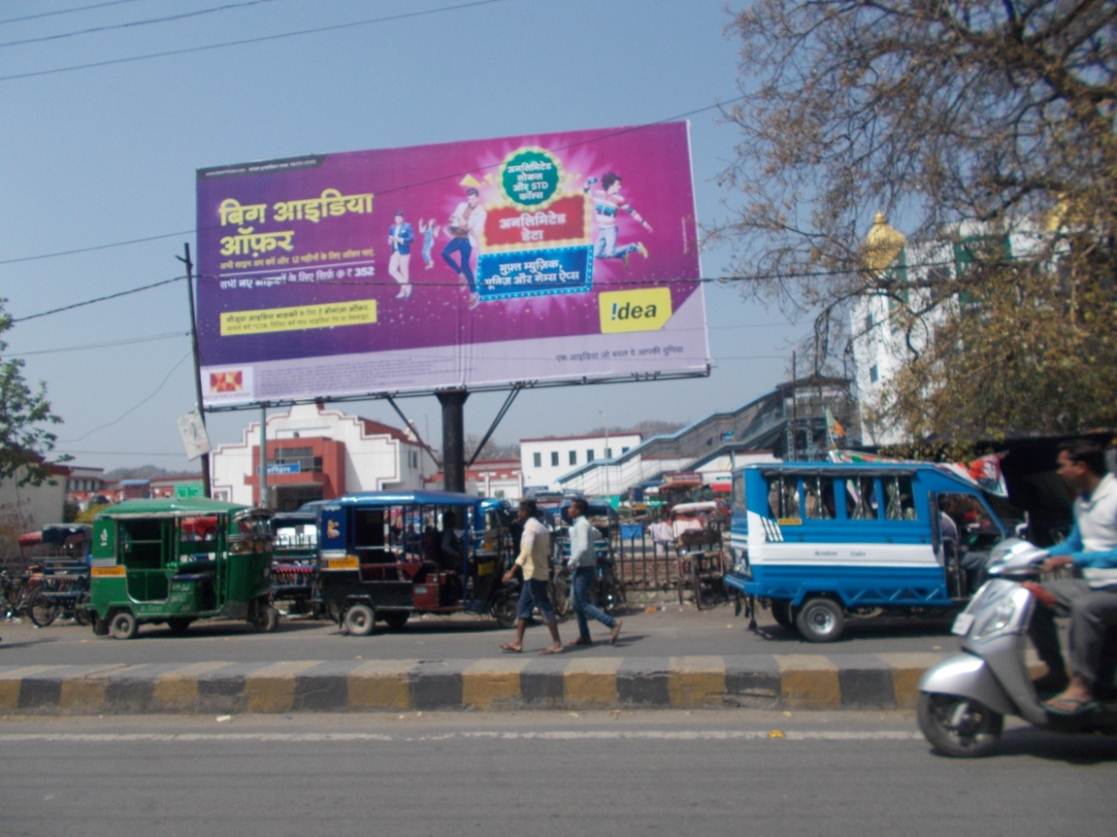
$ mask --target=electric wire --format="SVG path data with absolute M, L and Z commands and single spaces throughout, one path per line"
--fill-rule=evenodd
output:
M 188 359 L 192 358 L 192 351 L 187 351 L 171 368 L 152 392 L 140 401 L 130 407 L 116 418 L 106 423 L 93 428 L 77 438 L 64 440 L 59 440 L 59 444 L 71 444 L 80 442 L 95 433 L 113 426 L 150 401 L 156 396 L 178 368 Z
M 60 307 L 17 318 L 11 318 L 11 324 L 20 323 L 76 309 L 97 303 L 115 299 L 156 288 L 161 286 L 180 281 L 186 279 L 185 275 L 181 275 L 149 284 L 140 287 L 129 289 Z
M 144 243 L 171 238 L 196 234 L 195 228 L 187 230 L 95 245 L 29 256 L 0 259 L 0 265 L 21 263 L 70 255 L 82 254 L 107 249 Z
M 740 276 L 713 277 L 611 280 L 608 287 L 645 287 L 658 284 L 729 284 L 745 282 L 761 282 L 776 279 L 830 278 L 849 275 L 860 271 L 854 267 L 814 271 L 759 273 Z M 142 292 L 185 279 L 185 274 L 172 278 L 21 317 L 11 317 L 11 323 L 15 324 Z M 396 285 L 395 280 L 375 279 L 358 279 L 353 281 L 327 280 L 316 282 L 315 286 L 387 287 Z M 911 269 L 952 266 L 952 261 L 907 263 L 906 268 Z M 460 287 L 459 282 L 448 280 L 418 283 L 423 287 Z M 201 273 L 197 279 L 215 280 L 221 277 Z M 989 266 L 1013 264 L 1011 261 L 990 261 Z
M 161 334 L 128 338 L 55 348 L 8 353 L 4 356 L 11 358 L 18 358 L 79 351 L 87 351 L 105 348 L 113 348 L 123 346 L 162 341 L 163 340 L 190 337 L 191 331 L 183 332 L 169 332 Z
M 276 0 L 242 0 L 242 2 L 230 3 L 221 6 L 187 12 L 156 18 L 145 19 L 116 24 L 111 24 L 63 33 L 41 36 L 6 42 L 0 42 L 0 48 L 4 48 L 63 39 L 108 31 L 176 21 L 271 2 Z
M 0 82 L 12 81 L 114 65 L 137 62 L 159 58 L 196 53 L 277 40 L 350 28 L 386 23 L 512 1 L 508 0 L 473 0 L 466 2 L 429 9 L 405 12 L 350 22 L 230 41 L 161 51 L 139 55 L 35 71 L 0 76 Z
M 26 256 L 0 259 L 0 266 L 41 260 L 143 243 L 218 229 L 220 225 L 199 228 L 108 243 Z M 743 95 L 722 100 L 717 100 L 710 104 L 637 125 L 617 129 L 598 136 L 572 142 L 553 150 L 561 151 L 617 137 L 651 126 L 676 121 L 720 109 L 741 99 Z M 422 186 L 441 182 L 445 180 L 458 179 L 470 174 L 479 174 L 491 169 L 498 169 L 503 163 L 495 163 L 487 166 L 478 166 L 465 171 L 457 171 L 422 180 L 405 183 L 376 193 L 382 197 Z
M 57 448 L 56 452 L 68 455 L 95 455 L 104 456 L 108 455 L 117 456 L 139 456 L 169 458 L 184 458 L 182 452 L 175 453 L 163 452 L 123 451 L 112 451 L 82 450 L 63 448 Z
M 104 0 L 106 1 L 71 8 L 39 13 L 6 19 L 0 19 L 0 24 L 20 22 L 48 17 L 64 15 L 79 12 L 129 3 L 138 2 L 138 0 Z
M 183 331 L 131 337 L 108 341 L 102 341 L 54 348 L 5 353 L 6 358 L 21 358 L 51 354 L 82 352 L 175 339 L 190 338 L 191 332 Z M 707 325 L 706 331 L 730 331 L 758 329 L 783 328 L 796 325 L 790 321 L 772 321 L 763 323 L 734 323 L 719 325 Z M 677 331 L 691 331 L 700 330 L 700 327 L 674 329 Z

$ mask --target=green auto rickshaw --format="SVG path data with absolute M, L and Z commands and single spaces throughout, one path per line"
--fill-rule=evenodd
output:
M 94 634 L 122 639 L 134 638 L 140 624 L 167 624 L 174 633 L 184 632 L 193 621 L 203 618 L 245 619 L 258 631 L 274 631 L 279 616 L 270 603 L 271 534 L 268 511 L 204 498 L 132 499 L 108 508 L 94 520 L 90 583 L 90 605 Z

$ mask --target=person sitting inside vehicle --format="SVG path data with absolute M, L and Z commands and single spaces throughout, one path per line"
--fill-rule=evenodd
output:
M 462 540 L 455 528 L 457 521 L 454 511 L 446 511 L 443 516 L 443 528 L 439 542 L 440 552 L 440 567 L 445 570 L 454 571 L 460 571 L 463 565 L 464 550 Z
M 1104 451 L 1100 445 L 1083 441 L 1067 444 L 1058 453 L 1057 472 L 1078 495 L 1074 502 L 1075 526 L 1068 537 L 1050 550 L 1042 568 L 1045 573 L 1068 565 L 1081 572 L 1081 577 L 1058 579 L 1041 584 L 1025 584 L 1040 601 L 1033 616 L 1030 633 L 1040 658 L 1047 666 L 1047 674 L 1034 682 L 1037 691 L 1063 691 L 1043 704 L 1048 711 L 1058 714 L 1076 714 L 1091 709 L 1110 684 L 1099 682 L 1102 675 L 1112 677 L 1112 671 L 1102 672 L 1101 663 L 1104 655 L 1107 632 L 1117 625 L 1117 478 L 1105 472 Z M 1054 618 L 1067 615 L 1071 618 L 1070 640 L 1072 671 L 1069 681 L 1058 641 Z

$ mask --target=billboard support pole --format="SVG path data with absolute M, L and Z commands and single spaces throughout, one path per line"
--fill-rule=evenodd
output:
M 184 243 L 184 256 L 175 257 L 185 265 L 190 317 L 192 354 L 194 366 L 194 378 L 197 410 L 204 431 L 206 419 L 203 402 L 200 372 L 199 355 L 194 298 L 192 269 L 193 265 L 190 254 L 189 243 Z M 201 461 L 203 492 L 203 496 L 211 497 L 211 481 L 210 474 L 209 453 L 205 453 L 200 457 Z
M 522 385 L 515 385 L 507 396 L 503 405 L 484 436 L 478 444 L 476 449 L 466 465 L 467 468 L 472 466 L 479 456 L 485 445 L 489 440 L 495 431 L 500 422 L 507 413 L 516 397 L 522 389 Z
M 448 491 L 465 492 L 464 420 L 464 405 L 469 393 L 464 389 L 436 393 L 442 408 L 442 433 L 444 488 Z
M 437 468 L 441 470 L 443 466 L 430 447 L 419 433 L 417 428 L 414 424 L 403 412 L 396 402 L 394 398 L 386 395 L 385 399 L 394 410 L 404 423 L 406 427 L 410 429 L 421 446 L 426 452 Z
M 269 508 L 268 497 L 267 470 L 266 435 L 267 409 L 266 404 L 261 404 L 260 432 L 259 441 L 260 458 L 259 465 L 259 498 L 258 505 L 263 508 Z

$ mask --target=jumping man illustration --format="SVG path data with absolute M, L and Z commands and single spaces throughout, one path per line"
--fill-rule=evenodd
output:
M 614 172 L 608 172 L 602 176 L 599 188 L 596 176 L 587 180 L 583 191 L 590 196 L 594 204 L 595 217 L 598 228 L 598 235 L 594 250 L 596 258 L 622 259 L 627 263 L 628 256 L 634 251 L 647 258 L 648 254 L 646 246 L 640 241 L 626 244 L 618 248 L 617 243 L 617 213 L 622 210 L 628 213 L 650 233 L 653 228 L 636 210 L 621 193 L 622 178 Z

